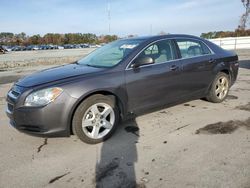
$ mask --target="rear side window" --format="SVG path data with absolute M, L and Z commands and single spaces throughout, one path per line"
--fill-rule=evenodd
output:
M 211 54 L 211 53 L 207 46 L 201 42 L 195 40 L 187 39 L 176 39 L 177 44 L 179 48 L 181 55 L 182 58 L 186 58 L 198 56 L 209 54 Z
M 201 44 L 204 54 L 211 54 L 211 52 L 209 48 L 203 43 L 201 41 Z

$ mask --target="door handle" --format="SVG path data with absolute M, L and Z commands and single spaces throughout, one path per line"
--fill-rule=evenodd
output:
M 170 68 L 171 71 L 174 71 L 178 69 L 179 67 L 175 65 L 172 65 Z
M 215 59 L 211 59 L 207 62 L 212 63 L 216 62 L 216 60 Z

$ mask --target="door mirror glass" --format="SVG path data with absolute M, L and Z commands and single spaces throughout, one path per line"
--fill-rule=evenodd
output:
M 132 65 L 131 66 L 132 68 L 136 68 L 140 66 L 145 65 L 153 64 L 154 62 L 153 58 L 145 56 L 144 57 L 140 57 L 136 58 L 136 59 Z

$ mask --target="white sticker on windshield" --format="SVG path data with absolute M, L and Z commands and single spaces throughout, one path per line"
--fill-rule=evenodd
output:
M 124 49 L 132 49 L 138 45 L 134 44 L 124 44 L 119 48 Z

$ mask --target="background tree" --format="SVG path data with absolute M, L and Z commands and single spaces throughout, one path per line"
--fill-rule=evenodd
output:
M 203 38 L 211 39 L 213 38 L 217 38 L 232 37 L 248 36 L 250 36 L 250 29 L 237 29 L 234 31 L 217 31 L 205 33 L 202 33 L 201 36 Z
M 118 39 L 118 36 L 114 35 L 103 35 L 99 37 L 98 42 L 101 43 L 108 43 Z
M 38 33 L 37 35 L 32 35 L 34 36 L 29 37 L 28 42 L 29 44 L 33 44 L 36 45 L 40 44 L 41 40 L 41 37 Z
M 239 24 L 238 29 L 240 29 L 245 30 L 247 26 L 247 22 L 249 17 L 250 11 L 250 0 L 241 0 L 242 3 L 245 9 L 245 11 L 242 15 L 240 21 L 240 26 Z
M 85 43 L 92 44 L 107 43 L 118 39 L 118 36 L 114 35 L 102 35 L 99 37 L 94 34 L 90 33 L 68 33 L 64 34 L 54 33 L 48 33 L 43 36 L 40 36 L 39 34 L 31 36 L 27 36 L 24 32 L 17 34 L 15 34 L 7 32 L 3 32 L 1 33 L 0 34 L 0 45 L 26 45 L 24 46 L 31 45 L 52 44 L 56 45 L 71 44 L 81 44 Z

